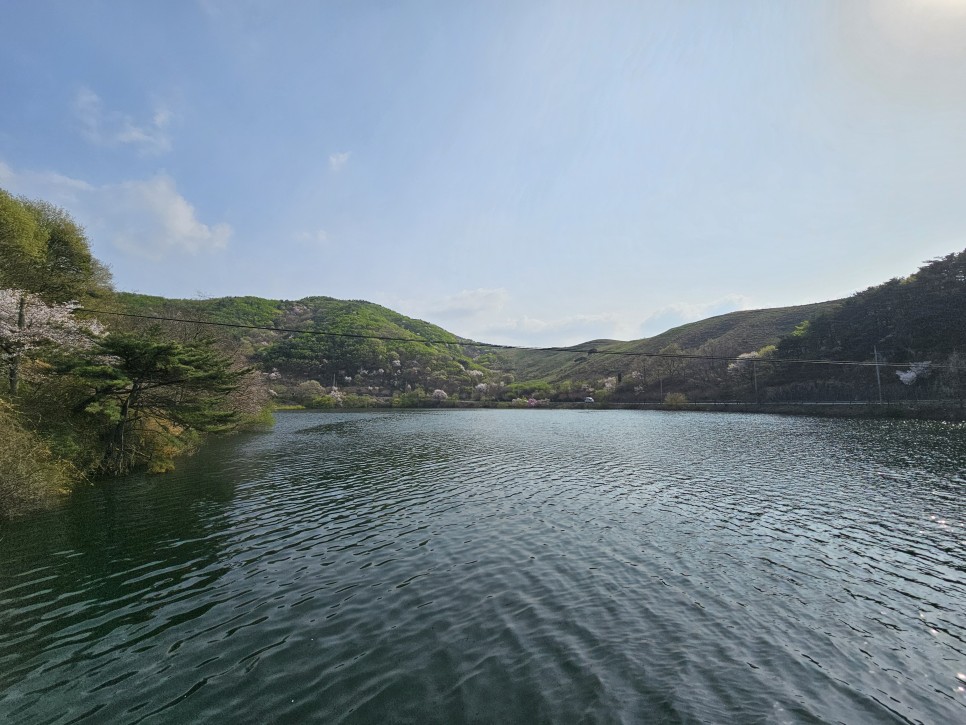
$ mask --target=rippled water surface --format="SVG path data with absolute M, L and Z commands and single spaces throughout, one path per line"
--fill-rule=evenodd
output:
M 281 414 L 274 432 L 216 442 L 168 477 L 134 477 L 84 492 L 60 510 L 0 529 L 0 720 L 7 722 L 441 722 L 749 722 L 966 723 L 966 429 L 939 423 L 831 420 L 693 413 L 483 410 Z

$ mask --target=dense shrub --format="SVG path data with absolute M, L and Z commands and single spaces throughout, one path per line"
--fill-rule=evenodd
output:
M 663 402 L 663 408 L 671 410 L 679 410 L 684 408 L 688 404 L 688 399 L 686 395 L 682 393 L 673 392 L 666 395 Z
M 42 438 L 23 427 L 10 406 L 0 400 L 0 521 L 49 506 L 62 494 L 66 493 L 75 473 L 70 465 L 55 458 Z

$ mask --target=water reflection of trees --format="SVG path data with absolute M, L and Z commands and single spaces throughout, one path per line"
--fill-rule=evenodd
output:
M 2 533 L 0 556 L 0 691 L 21 679 L 33 666 L 30 662 L 50 648 L 67 646 L 57 657 L 75 661 L 91 660 L 110 650 L 103 643 L 112 633 L 150 621 L 165 598 L 158 593 L 180 590 L 202 590 L 211 586 L 229 569 L 223 557 L 224 541 L 217 533 L 236 492 L 238 439 L 214 442 L 194 458 L 182 461 L 178 471 L 164 476 L 135 475 L 80 490 L 59 509 L 11 524 Z M 125 647 L 135 629 L 115 637 L 114 647 Z

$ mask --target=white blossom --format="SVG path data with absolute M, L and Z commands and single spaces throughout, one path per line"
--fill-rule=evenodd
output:
M 95 320 L 81 320 L 74 317 L 73 312 L 81 306 L 75 302 L 49 305 L 38 296 L 21 290 L 0 289 L 0 357 L 9 359 L 46 344 L 64 347 L 85 349 L 91 347 L 95 338 L 104 334 L 104 328 Z M 21 307 L 24 315 L 21 321 Z
M 735 376 L 740 376 L 752 363 L 762 358 L 758 351 L 743 353 L 739 355 L 737 360 L 731 362 L 728 366 L 727 370 L 730 375 Z
M 910 369 L 906 371 L 896 371 L 896 373 L 902 383 L 906 385 L 912 385 L 918 378 L 927 376 L 930 371 L 931 361 L 925 361 L 910 363 Z

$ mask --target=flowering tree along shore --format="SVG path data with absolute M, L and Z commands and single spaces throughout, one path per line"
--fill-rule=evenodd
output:
M 170 470 L 172 457 L 193 448 L 204 434 L 232 430 L 246 417 L 256 417 L 265 403 L 252 388 L 248 366 L 227 352 L 220 352 L 217 341 L 182 335 L 171 329 L 133 327 L 122 319 L 105 322 L 78 316 L 78 308 L 93 301 L 107 310 L 118 307 L 106 268 L 93 258 L 84 232 L 66 212 L 46 202 L 15 198 L 0 189 L 0 368 L 7 384 L 0 386 L 0 520 L 46 505 L 79 480 L 92 475 L 119 474 L 140 466 L 156 471 Z
M 102 336 L 105 330 L 97 320 L 82 320 L 75 317 L 73 313 L 80 305 L 75 302 L 48 304 L 38 295 L 22 290 L 0 290 L 0 358 L 8 367 L 9 391 L 11 396 L 17 396 L 19 389 L 20 364 L 24 355 L 47 346 L 69 351 L 78 351 L 90 348 L 96 338 Z

